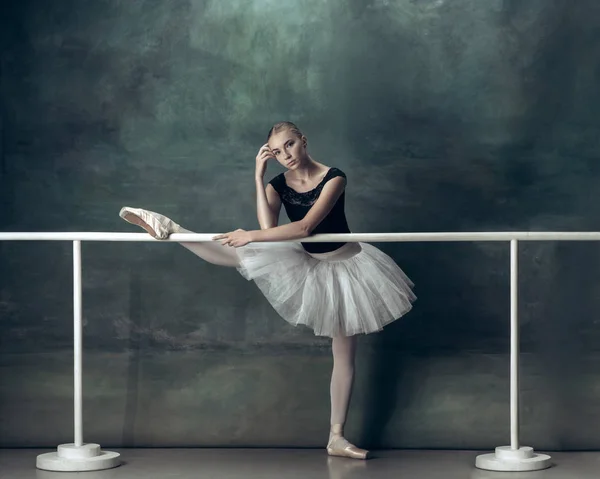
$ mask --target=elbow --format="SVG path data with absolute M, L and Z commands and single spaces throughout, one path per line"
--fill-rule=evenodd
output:
M 278 218 L 273 215 L 270 215 L 272 216 L 266 218 L 260 217 L 259 218 L 259 222 L 261 229 L 269 229 L 274 228 L 278 226 Z
M 264 222 L 260 224 L 262 230 L 270 229 L 274 228 L 278 226 L 277 222 Z
M 299 221 L 298 223 L 300 231 L 301 238 L 305 238 L 311 235 L 314 228 L 314 227 L 307 222 L 303 221 Z
M 271 225 L 268 223 L 264 221 L 259 221 L 260 229 L 263 230 L 271 228 Z

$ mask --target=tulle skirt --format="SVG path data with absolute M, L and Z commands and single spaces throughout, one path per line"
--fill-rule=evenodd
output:
M 248 280 L 253 280 L 279 315 L 293 325 L 304 325 L 312 329 L 315 335 L 331 337 L 373 333 L 407 313 L 416 297 L 411 290 L 413 283 L 390 257 L 377 248 L 367 243 L 349 243 L 332 252 L 316 254 L 306 252 L 300 243 L 252 243 L 236 250 L 240 259 L 239 272 Z

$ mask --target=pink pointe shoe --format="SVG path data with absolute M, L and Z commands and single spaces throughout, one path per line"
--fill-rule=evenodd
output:
M 129 223 L 137 225 L 141 227 L 149 233 L 153 237 L 157 239 L 167 239 L 171 233 L 177 233 L 180 227 L 179 225 L 168 218 L 158 213 L 143 209 L 127 207 L 123 207 L 120 211 L 119 216 Z
M 333 456 L 344 457 L 363 460 L 368 459 L 369 451 L 357 447 L 352 444 L 343 437 L 342 426 L 338 424 L 331 426 L 330 439 L 327 448 L 328 455 Z

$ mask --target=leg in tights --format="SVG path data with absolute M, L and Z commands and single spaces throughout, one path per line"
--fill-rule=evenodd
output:
M 213 241 L 212 242 L 190 243 L 181 242 L 180 244 L 204 260 L 217 265 L 231 267 L 239 267 L 239 259 L 234 247 L 222 245 L 219 241 Z M 181 227 L 180 227 L 178 227 L 176 233 L 194 233 Z
M 337 433 L 343 436 L 343 427 L 345 423 L 351 396 L 354 379 L 354 366 L 356 346 L 356 336 L 344 337 L 334 337 L 332 342 L 333 364 L 333 368 L 330 387 L 331 401 L 331 420 L 332 432 L 335 428 Z
M 330 455 L 347 457 L 357 459 L 367 459 L 369 452 L 359 448 L 350 443 L 345 439 L 343 430 L 347 414 L 351 396 L 354 379 L 354 367 L 356 347 L 356 336 L 333 338 L 332 346 L 333 360 L 334 364 L 332 373 L 330 389 L 331 397 L 331 416 L 330 420 L 331 426 L 327 450 Z
M 156 238 L 164 238 L 173 233 L 193 233 L 193 232 L 183 228 L 169 218 L 158 213 L 147 210 L 125 207 L 120 211 L 120 216 L 127 221 L 143 228 L 152 236 Z M 220 266 L 239 267 L 239 259 L 234 247 L 229 246 L 225 246 L 216 241 L 208 241 L 210 242 L 190 243 L 180 243 L 186 248 L 206 261 Z

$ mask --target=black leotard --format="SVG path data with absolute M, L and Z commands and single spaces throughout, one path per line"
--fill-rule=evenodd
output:
M 346 176 L 341 170 L 331 167 L 319 184 L 312 190 L 305 192 L 297 192 L 288 186 L 283 173 L 275 177 L 269 182 L 279 195 L 291 222 L 302 220 L 313 205 L 318 199 L 325 184 L 333 178 L 340 176 L 346 178 Z M 312 232 L 312 234 L 339 233 L 350 233 L 345 214 L 345 190 L 338 199 L 330 212 Z M 332 251 L 337 249 L 347 243 L 302 243 L 302 245 L 307 252 L 316 253 L 320 253 Z

